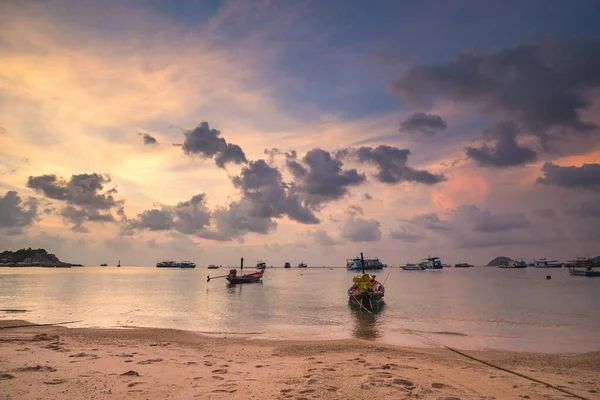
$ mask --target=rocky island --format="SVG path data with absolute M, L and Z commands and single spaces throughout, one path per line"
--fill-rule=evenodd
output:
M 49 253 L 44 249 L 35 249 L 29 248 L 27 249 L 20 249 L 16 251 L 5 251 L 0 254 L 0 267 L 53 267 L 57 268 L 80 267 L 83 265 L 79 264 L 68 263 L 60 261 L 56 255 Z

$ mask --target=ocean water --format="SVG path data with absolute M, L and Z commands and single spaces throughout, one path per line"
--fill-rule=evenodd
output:
M 349 305 L 346 292 L 355 274 L 340 268 L 267 268 L 263 283 L 230 286 L 224 279 L 206 280 L 207 275 L 224 275 L 229 269 L 208 270 L 203 267 L 188 270 L 125 266 L 121 268 L 109 267 L 89 267 L 65 269 L 25 268 L 0 268 L 0 319 L 23 319 L 37 323 L 82 320 L 68 327 L 156 327 L 181 329 L 231 337 L 282 339 L 325 339 L 360 338 L 394 344 L 427 347 L 439 344 L 465 349 L 498 349 L 558 353 L 600 350 L 600 278 L 569 277 L 567 269 L 528 269 L 513 270 L 490 268 L 447 269 L 434 271 L 407 271 L 391 268 L 376 272 L 378 281 L 386 283 L 385 305 L 378 312 L 370 313 Z

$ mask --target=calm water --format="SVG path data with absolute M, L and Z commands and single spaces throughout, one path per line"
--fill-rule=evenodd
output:
M 141 267 L 86 267 L 68 269 L 0 268 L 0 309 L 23 309 L 24 313 L 0 312 L 0 319 L 23 319 L 38 323 L 84 320 L 71 326 L 94 327 L 127 327 L 136 326 L 174 328 L 217 334 L 237 335 L 255 338 L 329 339 L 357 337 L 396 344 L 421 346 L 432 344 L 427 339 L 464 349 L 492 348 L 544 352 L 568 352 L 600 350 L 600 278 L 569 277 L 567 269 L 540 269 L 506 270 L 495 268 L 445 269 L 440 271 L 403 271 L 393 267 L 377 273 L 381 282 L 387 277 L 385 307 L 378 313 L 372 314 L 349 307 L 346 292 L 355 274 L 342 269 L 315 268 L 267 269 L 263 283 L 229 287 L 223 278 L 206 283 L 206 276 L 224 274 L 229 269 L 210 271 L 203 268 L 188 270 Z M 551 280 L 544 279 L 546 274 L 553 275 Z

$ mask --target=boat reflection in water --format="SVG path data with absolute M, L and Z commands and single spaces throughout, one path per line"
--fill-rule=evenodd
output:
M 385 303 L 381 303 L 378 307 L 367 311 L 361 307 L 358 303 L 349 302 L 349 307 L 354 321 L 353 336 L 360 339 L 373 340 L 381 337 L 382 334 L 379 328 L 380 318 L 384 313 Z

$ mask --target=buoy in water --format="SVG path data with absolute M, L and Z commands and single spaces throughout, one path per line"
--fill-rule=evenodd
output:
M 547 280 L 552 279 L 550 275 L 546 275 L 546 279 L 549 279 Z

